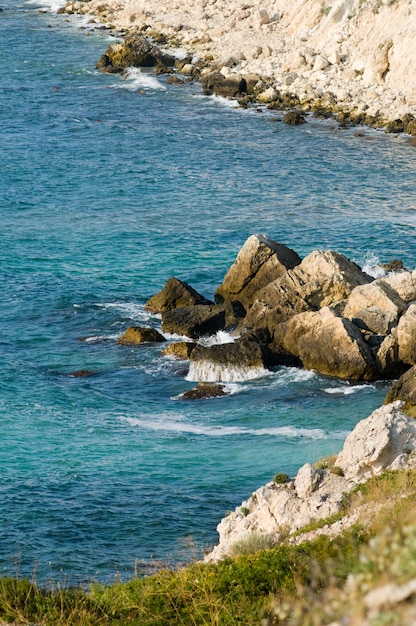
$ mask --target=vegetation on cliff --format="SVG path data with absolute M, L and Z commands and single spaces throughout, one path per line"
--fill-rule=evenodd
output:
M 347 623 L 354 626 L 403 625 L 414 623 L 416 583 L 416 471 L 388 472 L 359 486 L 345 501 L 344 517 L 357 515 L 355 524 L 331 537 L 330 528 L 333 520 L 327 520 L 327 526 L 317 532 L 326 532 L 296 545 L 285 543 L 211 564 L 197 562 L 181 569 L 165 568 L 152 575 L 106 586 L 94 583 L 88 590 L 57 587 L 51 590 L 42 589 L 34 582 L 12 578 L 0 578 L 0 618 L 11 624 L 36 624 L 41 626 L 134 624 L 144 626 L 181 625 L 261 625 L 311 626 Z

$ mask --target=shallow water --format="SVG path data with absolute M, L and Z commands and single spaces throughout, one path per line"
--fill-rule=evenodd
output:
M 217 541 L 216 526 L 223 515 L 281 470 L 293 475 L 302 464 L 339 450 L 348 431 L 382 402 L 387 384 L 354 385 L 289 368 L 280 368 L 256 380 L 230 384 L 231 396 L 192 403 L 179 399 L 194 383 L 185 380 L 185 365 L 160 357 L 160 346 L 132 348 L 116 345 L 115 339 L 131 324 L 161 325 L 159 318 L 144 312 L 144 304 L 173 274 L 183 279 L 210 298 L 247 236 L 261 231 L 304 255 L 317 248 L 338 250 L 362 265 L 399 258 L 414 268 L 416 150 L 403 139 L 371 130 L 358 137 L 355 130 L 339 131 L 332 122 L 311 121 L 302 127 L 287 127 L 266 111 L 242 111 L 219 99 L 203 97 L 197 83 L 174 87 L 148 73 L 135 71 L 125 78 L 97 73 L 94 65 L 109 43 L 109 34 L 78 29 L 83 21 L 39 11 L 38 5 L 4 0 L 0 23 L 3 70 L 0 76 L 0 214 L 1 220 L 0 339 L 3 370 L 0 381 L 1 441 L 0 565 L 5 573 L 36 574 L 39 582 L 125 579 L 157 560 L 171 562 L 186 559 Z M 87 378 L 70 375 L 81 368 L 95 373 Z

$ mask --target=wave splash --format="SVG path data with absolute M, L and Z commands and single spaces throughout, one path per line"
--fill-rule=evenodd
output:
M 242 382 L 272 375 L 271 372 L 262 366 L 251 367 L 240 365 L 230 365 L 226 366 L 207 360 L 202 361 L 196 361 L 190 363 L 189 371 L 185 380 L 192 382 Z

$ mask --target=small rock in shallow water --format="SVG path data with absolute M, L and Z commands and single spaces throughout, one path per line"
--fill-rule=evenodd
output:
M 222 396 L 229 395 L 228 393 L 224 391 L 224 385 L 200 383 L 195 387 L 181 395 L 181 399 L 194 400 L 204 399 Z

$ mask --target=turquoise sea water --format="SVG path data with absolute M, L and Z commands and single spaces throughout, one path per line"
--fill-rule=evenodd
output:
M 0 227 L 0 347 L 1 353 L 0 400 L 1 439 L 0 472 L 0 572 L 30 576 L 35 571 L 39 582 L 127 579 L 137 569 L 146 571 L 154 560 L 170 563 L 189 558 L 217 540 L 216 527 L 222 516 L 281 470 L 293 475 L 302 464 L 339 450 L 348 431 L 381 403 L 388 384 L 354 385 L 283 367 L 261 379 L 232 385 L 230 397 L 191 403 L 180 400 L 180 394 L 194 385 L 184 379 L 184 365 L 161 357 L 159 345 L 130 349 L 114 342 L 130 324 L 160 325 L 159 319 L 144 312 L 144 303 L 174 274 L 210 297 L 248 235 L 261 231 L 305 255 L 316 248 L 335 249 L 363 265 L 375 256 L 385 261 L 398 257 L 414 268 L 416 213 L 416 149 L 403 139 L 372 130 L 356 137 L 356 129 L 339 131 L 334 123 L 311 121 L 302 127 L 287 127 L 267 112 L 241 111 L 223 101 L 202 96 L 198 84 L 171 87 L 150 73 L 133 72 L 127 79 L 95 72 L 95 64 L 110 42 L 107 32 L 88 32 L 79 18 L 64 19 L 34 4 L 2 0 L 0 18 Z M 84 379 L 70 375 L 83 368 L 96 373 Z

